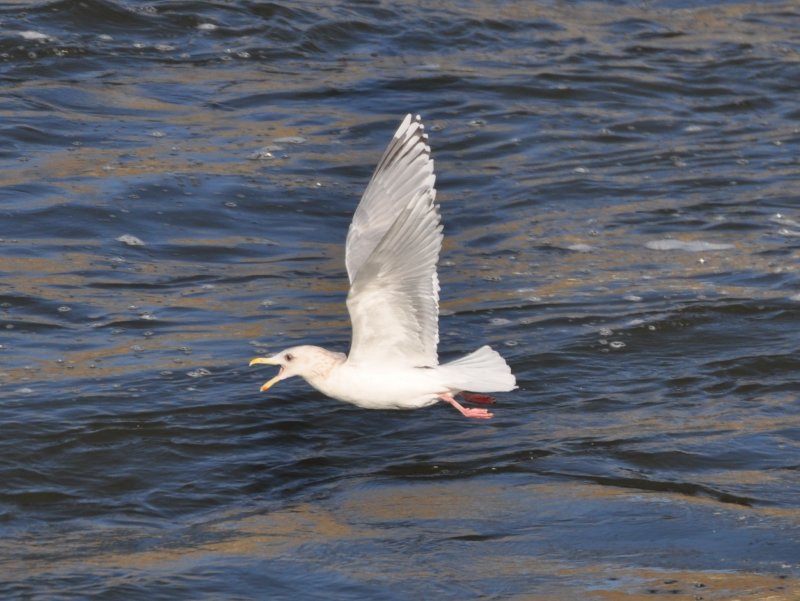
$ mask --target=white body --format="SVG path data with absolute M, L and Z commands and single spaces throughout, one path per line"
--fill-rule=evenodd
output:
M 444 394 L 455 394 L 467 390 L 474 392 L 489 392 L 514 389 L 515 379 L 503 358 L 488 346 L 484 346 L 473 353 L 450 363 L 429 367 L 373 365 L 369 363 L 353 364 L 348 360 L 334 366 L 327 377 L 316 381 L 312 378 L 306 378 L 311 385 L 328 396 L 365 408 L 374 409 L 414 409 L 437 403 Z
M 351 365 L 346 361 L 333 368 L 328 377 L 318 381 L 306 379 L 312 386 L 329 397 L 368 409 L 414 409 L 437 403 L 439 394 L 448 392 L 435 368 L 393 368 L 389 366 Z

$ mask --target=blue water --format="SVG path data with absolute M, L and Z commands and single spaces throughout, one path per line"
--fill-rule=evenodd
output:
M 800 206 L 800 9 L 791 2 L 448 2 L 434 8 L 411 2 L 315 2 L 62 0 L 0 3 L 0 594 L 3 599 L 560 599 L 800 599 Z M 490 343 L 508 358 L 521 388 L 498 396 L 494 420 L 479 424 L 442 405 L 412 412 L 366 411 L 328 399 L 293 379 L 259 394 L 269 370 L 246 367 L 250 357 L 306 342 L 346 352 L 349 342 L 343 245 L 352 212 L 387 141 L 406 112 L 421 113 L 430 134 L 446 238 L 440 270 L 442 305 L 440 354 L 445 360 Z

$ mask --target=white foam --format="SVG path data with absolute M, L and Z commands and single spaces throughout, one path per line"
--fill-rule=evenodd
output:
M 648 249 L 665 251 L 676 250 L 691 252 L 699 252 L 721 250 L 726 250 L 735 247 L 731 244 L 721 243 L 715 243 L 703 241 L 687 241 L 672 239 L 662 239 L 658 240 L 648 241 L 645 245 Z
M 43 41 L 48 40 L 52 38 L 46 34 L 39 32 L 31 30 L 17 32 L 24 39 L 28 40 Z
M 285 137 L 277 138 L 273 140 L 274 143 L 279 144 L 302 144 L 306 142 L 306 138 L 299 136 L 287 136 Z
M 139 238 L 135 236 L 129 234 L 125 234 L 116 238 L 116 240 L 125 244 L 129 246 L 145 246 L 145 243 Z
M 784 215 L 780 213 L 777 213 L 771 217 L 770 221 L 789 227 L 800 227 L 800 223 L 796 220 L 789 218 Z

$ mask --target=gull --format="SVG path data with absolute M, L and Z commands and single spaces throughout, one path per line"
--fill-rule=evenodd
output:
M 260 387 L 264 392 L 278 382 L 293 376 L 301 376 L 311 386 L 329 397 L 369 409 L 415 409 L 445 401 L 468 418 L 487 419 L 494 415 L 485 408 L 464 407 L 454 396 L 460 395 L 466 402 L 491 403 L 494 399 L 481 393 L 510 391 L 516 388 L 516 381 L 506 361 L 488 345 L 467 355 L 443 364 L 438 361 L 439 284 L 437 266 L 443 238 L 438 205 L 434 204 L 436 194 L 433 161 L 421 117 L 408 115 L 404 118 L 379 162 L 355 212 L 347 234 L 345 260 L 350 286 L 346 302 L 352 326 L 351 348 L 348 355 L 309 345 L 291 347 L 272 356 L 254 358 L 249 364 L 280 366 L 278 374 Z

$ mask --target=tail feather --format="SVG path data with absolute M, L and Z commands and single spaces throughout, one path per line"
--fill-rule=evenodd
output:
M 490 392 L 510 391 L 516 388 L 516 380 L 510 368 L 501 355 L 488 346 L 484 346 L 467 355 L 438 367 L 442 374 L 445 385 L 453 391 L 467 391 L 483 393 Z

